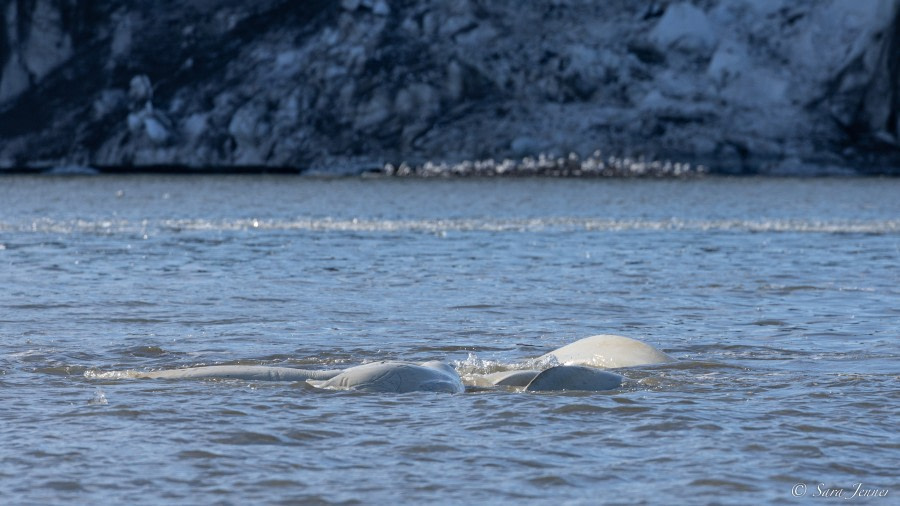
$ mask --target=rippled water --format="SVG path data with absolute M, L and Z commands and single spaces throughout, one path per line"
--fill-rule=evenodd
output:
M 9 504 L 121 502 L 147 504 L 358 502 L 367 503 L 746 503 L 788 501 L 806 485 L 807 498 L 824 488 L 891 490 L 877 504 L 891 504 L 900 495 L 898 422 L 900 411 L 900 179 L 706 179 L 690 181 L 509 179 L 505 180 L 320 180 L 288 177 L 7 177 L 0 180 L 0 497 Z M 425 393 L 394 395 L 317 390 L 299 382 L 99 380 L 96 371 L 158 369 L 201 364 L 264 364 L 309 367 L 342 367 L 380 359 L 449 360 L 464 374 L 507 367 L 587 335 L 613 332 L 648 341 L 680 360 L 672 365 L 628 369 L 624 388 L 606 393 L 528 393 L 486 390 L 456 395 Z

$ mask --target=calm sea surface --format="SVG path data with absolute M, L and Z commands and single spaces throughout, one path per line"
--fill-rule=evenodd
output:
M 294 177 L 8 177 L 0 179 L 0 501 L 4 504 L 194 504 L 403 503 L 672 504 L 791 502 L 829 501 L 817 495 L 843 488 L 843 498 L 872 489 L 888 496 L 853 500 L 897 505 L 900 489 L 900 179 L 708 179 L 687 181 L 506 179 L 502 180 L 319 180 Z M 297 382 L 100 380 L 96 373 L 117 370 L 152 370 L 204 364 L 258 364 L 334 369 L 380 359 L 445 360 L 467 375 L 509 366 L 598 332 L 643 339 L 679 359 L 674 365 L 627 369 L 624 388 L 606 393 L 526 393 L 506 391 L 388 394 L 324 391 Z

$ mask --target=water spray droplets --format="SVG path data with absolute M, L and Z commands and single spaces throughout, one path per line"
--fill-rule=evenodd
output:
M 88 402 L 88 404 L 93 405 L 108 405 L 108 400 L 105 394 L 101 388 L 97 387 L 92 398 Z

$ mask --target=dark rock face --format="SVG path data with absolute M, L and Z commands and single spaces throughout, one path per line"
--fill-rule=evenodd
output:
M 351 172 L 392 164 L 531 156 L 541 152 L 590 154 L 598 148 L 612 155 L 672 158 L 731 172 L 810 173 L 853 167 L 864 172 L 895 171 L 900 159 L 900 0 L 705 0 L 692 3 L 572 0 L 393 0 L 257 0 L 139 1 L 107 0 L 0 0 L 0 167 L 87 165 L 102 167 L 276 167 Z

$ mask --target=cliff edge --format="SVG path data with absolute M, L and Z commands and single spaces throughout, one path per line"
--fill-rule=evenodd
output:
M 705 165 L 718 172 L 797 174 L 842 173 L 900 173 L 900 0 L 708 0 L 661 2 L 570 0 L 368 0 L 242 1 L 0 0 L 0 168 L 77 166 L 112 167 L 265 167 L 334 172 L 359 172 L 405 161 L 414 164 L 572 152 L 585 156 L 599 149 L 611 155 L 669 159 Z

